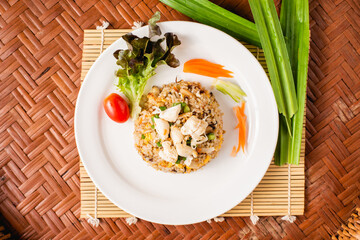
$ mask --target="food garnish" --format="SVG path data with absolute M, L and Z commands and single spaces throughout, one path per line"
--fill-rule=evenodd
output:
M 241 88 L 241 87 L 229 81 L 219 79 L 219 77 L 229 78 L 233 78 L 231 71 L 224 69 L 224 66 L 219 64 L 213 63 L 209 61 L 202 59 L 192 59 L 185 62 L 183 71 L 189 73 L 193 73 L 214 78 L 212 85 L 214 87 L 219 91 L 226 95 L 228 95 L 236 102 L 245 101 L 244 97 L 246 96 L 245 92 Z
M 159 26 L 155 24 L 160 20 L 160 13 L 156 12 L 153 17 L 149 21 L 149 37 L 139 37 L 130 33 L 127 34 L 122 37 L 128 45 L 128 50 L 120 49 L 114 52 L 114 56 L 117 60 L 116 64 L 120 66 L 120 68 L 116 74 L 118 81 L 117 86 L 122 93 L 124 93 L 130 102 L 131 114 L 130 112 L 132 118 L 136 119 L 141 110 L 140 101 L 144 91 L 145 86 L 149 78 L 155 74 L 156 67 L 162 64 L 166 64 L 169 66 L 174 68 L 180 65 L 179 61 L 171 51 L 177 46 L 181 44 L 181 42 L 175 34 L 169 32 L 164 34 L 164 37 L 160 37 L 161 33 Z M 166 44 L 166 49 L 163 49 L 162 44 L 165 40 Z M 157 40 L 151 40 L 154 36 Z
M 129 108 L 127 102 L 119 95 L 115 93 L 112 93 L 104 99 L 103 104 L 104 109 L 109 118 L 116 122 L 121 123 L 125 122 L 128 120 L 129 116 Z
M 216 89 L 224 94 L 229 96 L 236 102 L 245 101 L 244 97 L 246 97 L 246 93 L 241 89 L 241 87 L 229 81 L 227 81 L 219 79 L 214 79 L 213 83 L 212 84 Z
M 239 129 L 238 140 L 238 146 L 233 146 L 231 156 L 235 157 L 240 150 L 241 147 L 242 149 L 242 151 L 245 152 L 246 138 L 246 120 L 247 118 L 244 112 L 245 110 L 245 102 L 242 102 L 242 103 L 241 107 L 237 106 L 236 105 L 233 109 L 235 113 L 235 115 L 238 121 L 238 123 L 236 127 L 237 128 Z
M 230 71 L 225 69 L 223 65 L 213 63 L 204 59 L 192 59 L 185 62 L 184 66 L 183 71 L 187 73 L 192 73 L 209 77 L 213 77 L 215 78 L 222 77 L 230 78 L 234 77 L 230 74 L 234 73 Z

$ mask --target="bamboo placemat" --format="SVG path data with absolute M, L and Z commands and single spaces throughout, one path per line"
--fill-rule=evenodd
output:
M 279 167 L 274 165 L 273 160 L 270 167 L 262 180 L 253 192 L 253 211 L 255 215 L 262 216 L 280 216 L 288 214 L 288 166 Z M 299 166 L 291 165 L 291 215 L 303 215 L 304 211 L 305 179 L 304 165 L 305 147 L 305 121 L 302 142 L 301 156 Z M 101 43 L 101 30 L 84 30 L 84 36 L 81 81 L 83 81 L 88 71 L 99 55 Z M 81 202 L 81 218 L 85 217 L 89 214 L 94 216 L 95 206 L 95 186 L 80 161 L 80 180 Z M 98 190 L 97 193 L 97 214 L 98 218 L 119 217 L 129 217 L 130 215 L 116 206 L 111 202 Z M 223 217 L 250 216 L 251 202 L 250 194 L 248 197 L 235 207 L 222 215 Z M 131 30 L 129 29 L 110 29 L 104 31 L 104 50 L 112 43 Z M 266 63 L 262 50 L 252 45 L 242 42 L 258 59 L 261 64 L 267 73 Z

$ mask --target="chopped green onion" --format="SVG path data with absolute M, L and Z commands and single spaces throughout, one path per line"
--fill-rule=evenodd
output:
M 159 0 L 169 6 L 194 19 L 200 22 L 211 26 L 221 30 L 236 38 L 247 42 L 257 46 L 261 48 L 261 45 L 258 32 L 256 28 L 255 24 L 229 11 L 224 9 L 209 1 L 205 0 Z
M 145 135 L 143 133 L 141 136 L 141 139 L 145 139 Z
M 169 122 L 169 126 L 171 126 L 175 124 L 173 122 Z
M 186 141 L 186 145 L 190 146 L 191 144 L 191 139 L 189 139 Z
M 186 157 L 178 156 L 178 161 L 177 159 L 176 164 L 181 164 L 179 163 L 183 160 L 186 160 Z
M 167 108 L 165 106 L 161 106 L 158 108 L 162 111 L 166 110 Z
M 155 114 L 154 116 L 155 118 L 159 118 L 159 114 Z
M 209 133 L 208 135 L 207 133 L 208 140 L 214 140 L 215 138 L 215 134 L 213 133 Z
M 153 125 L 151 125 L 151 128 L 154 129 L 156 127 Z
M 173 103 L 172 106 L 173 106 L 181 105 L 181 108 L 184 113 L 191 111 L 190 110 L 190 109 L 186 103 L 184 102 L 176 102 L 178 103 Z
M 186 105 L 183 110 L 184 113 L 190 112 L 190 107 L 187 105 Z
M 154 124 L 155 120 L 154 122 L 154 116 L 152 116 L 151 119 Z
M 158 147 L 162 147 L 161 140 L 160 140 L 156 143 Z
M 175 102 L 177 103 L 173 103 L 172 106 L 176 106 L 180 104 L 182 108 L 187 105 L 186 104 L 185 102 Z
M 288 130 L 291 134 L 291 118 L 296 112 L 298 108 L 297 103 L 294 81 L 288 54 L 280 24 L 273 0 L 249 0 L 250 7 L 253 14 L 258 31 L 262 47 L 264 51 L 273 90 L 276 100 L 279 112 L 285 117 L 285 121 Z
M 244 98 L 246 95 L 246 94 L 238 85 L 234 84 L 229 81 L 219 80 L 221 79 L 215 79 L 212 84 L 216 89 L 226 95 L 228 95 L 236 102 L 240 102 L 240 100 L 244 100 Z

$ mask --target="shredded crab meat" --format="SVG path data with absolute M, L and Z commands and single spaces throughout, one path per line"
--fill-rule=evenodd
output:
M 188 157 L 192 156 L 197 157 L 197 153 L 192 147 L 185 145 L 187 144 L 178 143 L 176 145 L 175 143 L 176 150 L 178 154 L 179 155 L 184 157 Z
M 208 138 L 205 134 L 204 136 L 199 136 L 196 140 L 194 137 L 191 141 L 191 146 L 194 148 L 196 148 L 197 145 L 205 142 L 209 139 Z
M 163 111 L 161 111 L 159 116 L 160 118 L 170 122 L 175 122 L 178 118 L 179 114 L 181 110 L 181 105 L 178 105 L 171 107 Z
M 184 139 L 184 137 L 179 128 L 175 126 L 172 126 L 170 129 L 170 136 L 174 143 L 175 144 L 182 143 L 182 142 Z
M 162 119 L 158 118 L 154 118 L 155 125 L 155 129 L 162 141 L 168 138 L 169 132 L 169 123 L 166 121 Z
M 171 143 L 168 141 L 164 141 L 162 144 L 163 150 L 160 150 L 159 152 L 159 156 L 164 160 L 171 163 L 175 163 L 177 161 L 178 157 L 177 151 L 176 151 L 175 147 L 171 146 Z
M 189 118 L 182 127 L 181 130 L 182 134 L 186 135 L 190 135 L 193 139 L 198 140 L 200 140 L 202 135 L 204 134 L 208 125 L 209 124 L 205 121 L 197 118 L 196 116 L 193 116 Z

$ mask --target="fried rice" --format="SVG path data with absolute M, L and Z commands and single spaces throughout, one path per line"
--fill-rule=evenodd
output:
M 184 81 L 167 84 L 161 87 L 154 86 L 145 98 L 142 110 L 139 116 L 135 121 L 135 127 L 134 136 L 136 149 L 143 159 L 155 169 L 167 172 L 186 173 L 197 170 L 205 165 L 211 160 L 216 157 L 221 147 L 223 140 L 223 115 L 213 94 L 201 86 L 200 83 Z M 163 120 L 161 116 L 165 119 L 170 119 L 165 117 L 165 111 L 172 108 L 172 112 L 181 109 L 175 118 L 169 121 Z M 188 150 L 192 147 L 191 155 L 181 156 L 181 150 L 186 148 Z M 175 141 L 174 135 L 177 128 L 182 139 Z M 163 132 L 159 132 L 159 125 L 165 123 Z M 195 135 L 196 130 L 200 135 Z

